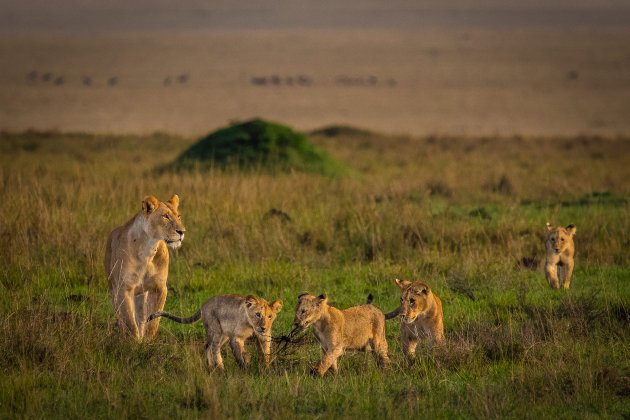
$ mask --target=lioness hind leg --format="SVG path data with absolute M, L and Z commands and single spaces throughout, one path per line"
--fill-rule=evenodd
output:
M 167 296 L 167 287 L 163 285 L 148 291 L 145 307 L 148 314 L 151 314 L 163 310 Z M 144 337 L 148 339 L 154 338 L 158 330 L 160 318 L 158 317 L 145 325 Z M 146 320 L 146 317 L 142 319 Z
M 216 368 L 220 370 L 224 370 L 224 366 L 223 361 L 221 354 L 221 347 L 225 342 L 225 338 L 219 335 L 217 336 L 213 336 L 207 335 L 206 350 L 206 356 L 210 371 Z
M 392 365 L 388 355 L 388 348 L 387 343 L 384 338 L 377 341 L 375 340 L 373 344 L 374 354 L 376 358 L 377 364 L 382 368 L 388 368 Z

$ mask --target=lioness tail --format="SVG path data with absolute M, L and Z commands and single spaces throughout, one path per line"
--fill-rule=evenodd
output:
M 385 315 L 385 319 L 388 320 L 392 319 L 400 315 L 401 309 L 401 307 L 399 307 L 394 310 L 393 311 L 386 314 Z
M 163 311 L 156 312 L 150 315 L 147 322 L 149 322 L 159 317 L 164 317 L 179 323 L 185 324 L 189 324 L 198 321 L 201 317 L 201 310 L 198 310 L 195 314 L 187 318 L 178 317 Z
M 372 304 L 373 300 L 373 296 L 370 292 L 367 297 L 366 304 Z

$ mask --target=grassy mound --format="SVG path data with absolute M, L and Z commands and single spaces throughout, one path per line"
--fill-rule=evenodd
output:
M 218 168 L 223 169 L 246 170 L 260 170 L 272 172 L 302 171 L 332 175 L 338 174 L 341 169 L 340 165 L 325 153 L 312 145 L 304 135 L 293 130 L 287 126 L 258 119 L 240 123 L 216 131 L 201 139 L 184 152 L 170 165 L 170 169 L 179 170 Z

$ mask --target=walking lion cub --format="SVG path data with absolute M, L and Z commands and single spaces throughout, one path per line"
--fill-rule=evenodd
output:
M 574 268 L 574 256 L 575 250 L 573 237 L 576 232 L 576 228 L 572 223 L 565 228 L 560 226 L 553 228 L 550 223 L 546 223 L 546 239 L 545 243 L 546 251 L 545 274 L 551 288 L 560 289 L 560 280 L 562 280 L 562 287 L 567 290 L 570 286 L 572 273 Z M 559 268 L 561 270 L 560 279 L 558 275 Z
M 206 356 L 210 369 L 216 368 L 220 370 L 224 369 L 223 359 L 221 355 L 221 347 L 229 340 L 234 355 L 239 365 L 243 368 L 249 364 L 250 357 L 245 348 L 245 341 L 252 336 L 256 335 L 258 348 L 263 357 L 265 364 L 270 364 L 271 329 L 277 314 L 282 306 L 282 300 L 277 300 L 269 304 L 265 299 L 251 295 L 245 296 L 234 294 L 213 297 L 207 300 L 195 314 L 187 318 L 181 318 L 162 311 L 150 315 L 148 321 L 162 316 L 180 323 L 190 324 L 202 318 L 206 334 Z
M 404 354 L 410 359 L 414 359 L 418 340 L 421 335 L 427 336 L 434 344 L 441 344 L 444 340 L 444 327 L 442 305 L 441 301 L 437 295 L 432 291 L 428 285 L 420 281 L 410 281 L 395 279 L 395 283 L 401 290 L 400 306 L 393 311 L 384 316 L 388 320 L 400 315 L 401 325 L 400 333 Z
M 335 375 L 338 371 L 337 360 L 346 350 L 366 350 L 371 349 L 374 353 L 380 367 L 389 367 L 388 347 L 385 334 L 385 319 L 383 313 L 371 304 L 371 295 L 366 304 L 341 310 L 336 309 L 328 304 L 328 298 L 326 294 L 315 296 L 308 293 L 303 293 L 298 296 L 294 325 L 305 330 L 309 325 L 314 325 L 314 334 L 321 345 L 324 355 L 313 371 L 322 377 L 331 367 Z

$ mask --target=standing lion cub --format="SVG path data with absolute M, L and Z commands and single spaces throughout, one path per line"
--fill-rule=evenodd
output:
M 546 241 L 545 243 L 546 251 L 545 274 L 551 288 L 560 289 L 560 280 L 562 280 L 562 287 L 567 290 L 570 286 L 572 273 L 574 268 L 574 256 L 575 250 L 573 237 L 576 232 L 576 228 L 572 223 L 565 228 L 560 226 L 554 228 L 548 222 L 546 225 Z M 560 278 L 557 274 L 560 269 Z
M 346 350 L 372 350 L 377 358 L 377 363 L 382 367 L 389 367 L 388 347 L 385 334 L 385 319 L 383 313 L 371 304 L 371 295 L 366 304 L 345 309 L 339 310 L 329 305 L 327 295 L 314 296 L 308 293 L 303 293 L 298 296 L 294 325 L 305 330 L 309 325 L 314 325 L 314 334 L 321 345 L 324 354 L 314 371 L 322 377 L 330 367 L 336 375 L 338 371 L 337 360 Z
M 272 325 L 282 306 L 282 300 L 276 300 L 270 304 L 264 299 L 251 295 L 245 296 L 234 294 L 213 297 L 207 300 L 195 314 L 187 318 L 181 318 L 165 312 L 157 312 L 150 315 L 148 322 L 163 316 L 179 323 L 189 324 L 202 319 L 206 333 L 206 356 L 210 369 L 216 368 L 223 370 L 224 366 L 220 348 L 229 340 L 234 355 L 239 365 L 243 367 L 249 364 L 250 357 L 245 348 L 245 341 L 254 334 L 257 339 L 258 348 L 263 356 L 265 364 L 269 364 L 270 360 L 271 333 Z
M 395 283 L 401 290 L 400 306 L 393 311 L 385 315 L 386 319 L 391 319 L 400 315 L 401 325 L 400 333 L 404 354 L 410 359 L 414 359 L 418 341 L 421 336 L 427 336 L 434 344 L 441 344 L 444 340 L 444 327 L 442 305 L 441 301 L 428 285 L 419 281 L 410 281 L 395 279 Z

